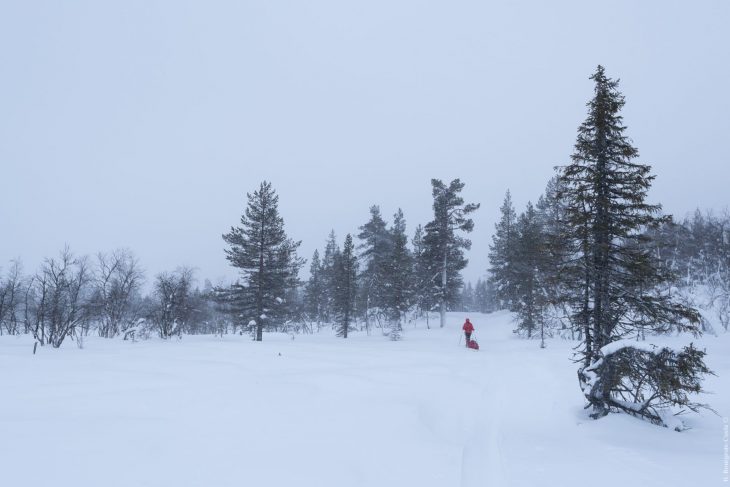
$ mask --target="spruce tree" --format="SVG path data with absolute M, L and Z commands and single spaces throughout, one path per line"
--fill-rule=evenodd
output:
M 335 254 L 335 265 L 334 280 L 335 284 L 334 301 L 334 308 L 337 325 L 337 335 L 346 339 L 354 318 L 355 304 L 357 289 L 357 272 L 358 264 L 353 242 L 351 235 L 347 234 L 342 251 Z
M 296 251 L 300 244 L 288 238 L 285 233 L 283 220 L 278 211 L 278 196 L 269 182 L 263 181 L 254 193 L 247 194 L 248 204 L 238 227 L 232 227 L 230 232 L 222 236 L 229 247 L 225 252 L 227 260 L 240 271 L 244 284 L 238 283 L 232 287 L 230 294 L 232 304 L 236 313 L 248 320 L 249 325 L 255 327 L 255 341 L 261 341 L 264 327 L 274 325 L 286 318 L 289 309 L 285 298 L 287 291 L 298 284 L 298 273 L 303 261 L 297 257 Z
M 326 243 L 321 265 L 321 274 L 323 290 L 323 305 L 322 314 L 324 322 L 331 322 L 334 318 L 334 304 L 336 287 L 335 278 L 335 265 L 337 256 L 340 252 L 336 239 L 335 230 L 331 230 Z
M 507 190 L 503 203 L 500 209 L 501 216 L 499 221 L 495 226 L 495 232 L 489 253 L 490 269 L 490 278 L 496 290 L 497 296 L 502 308 L 513 309 L 516 301 L 515 290 L 516 285 L 514 272 L 516 259 L 515 254 L 517 236 L 516 225 L 517 216 L 511 198 L 511 192 Z
M 549 180 L 544 193 L 539 199 L 536 207 L 543 235 L 544 253 L 542 273 L 549 304 L 556 306 L 561 302 L 563 290 L 562 285 L 563 277 L 562 273 L 563 265 L 575 251 L 571 235 L 571 230 L 566 224 L 565 206 L 560 198 L 561 179 L 556 176 Z
M 413 257 L 408 247 L 408 239 L 406 233 L 406 223 L 403 213 L 400 208 L 395 215 L 391 235 L 391 250 L 385 265 L 384 285 L 385 297 L 385 306 L 391 330 L 390 335 L 391 340 L 399 340 L 402 333 L 402 321 L 413 302 L 414 274 Z
M 467 216 L 479 208 L 479 204 L 465 204 L 463 199 L 459 194 L 465 185 L 459 179 L 455 179 L 447 186 L 439 179 L 432 179 L 432 188 L 434 219 L 426 225 L 423 241 L 424 249 L 422 256 L 424 263 L 431 299 L 438 303 L 440 316 L 440 327 L 444 327 L 447 308 L 457 302 L 459 292 L 463 284 L 460 273 L 466 266 L 468 261 L 464 256 L 464 250 L 471 249 L 471 241 L 456 232 L 470 233 L 473 229 L 473 221 Z
M 370 209 L 370 218 L 368 222 L 361 226 L 358 238 L 362 243 L 357 247 L 360 251 L 360 259 L 364 267 L 359 277 L 361 282 L 361 308 L 367 329 L 369 330 L 371 315 L 373 308 L 377 314 L 385 308 L 386 298 L 384 286 L 387 261 L 392 247 L 392 234 L 388 231 L 386 222 L 382 218 L 379 206 L 373 205 Z
M 414 264 L 414 301 L 420 313 L 425 314 L 427 328 L 430 328 L 429 319 L 429 311 L 431 311 L 434 305 L 433 298 L 434 293 L 430 290 L 434 287 L 433 282 L 433 278 L 431 271 L 432 264 L 428 262 L 428 257 L 424 243 L 423 225 L 418 225 L 415 230 L 412 241 Z
M 525 334 L 528 338 L 532 338 L 538 326 L 540 327 L 541 346 L 544 347 L 544 311 L 547 303 L 546 290 L 544 279 L 544 271 L 546 259 L 546 248 L 543 230 L 537 212 L 532 204 L 528 202 L 525 212 L 519 216 L 516 227 L 517 239 L 515 251 L 515 261 L 513 265 L 515 308 L 517 312 L 519 321 L 518 330 Z
M 307 313 L 311 320 L 317 321 L 320 326 L 322 320 L 325 304 L 325 291 L 322 265 L 320 259 L 318 250 L 315 250 L 310 265 L 310 277 L 306 285 L 305 292 L 305 308 Z
M 664 331 L 673 328 L 698 333 L 698 312 L 675 301 L 670 293 L 661 291 L 661 285 L 670 281 L 673 277 L 662 268 L 648 246 L 646 229 L 661 224 L 660 206 L 646 203 L 647 192 L 654 178 L 650 167 L 637 161 L 638 151 L 627 136 L 620 112 L 624 105 L 624 97 L 618 90 L 618 82 L 607 77 L 603 67 L 599 66 L 591 78 L 595 83 L 594 97 L 588 104 L 588 117 L 579 129 L 571 164 L 561 168 L 561 196 L 565 205 L 566 222 L 572 231 L 576 253 L 570 260 L 568 285 L 571 292 L 572 317 L 584 330 L 582 347 L 580 351 L 582 366 L 578 374 L 582 389 L 595 418 L 602 416 L 613 410 L 622 410 L 660 424 L 666 424 L 655 403 L 694 407 L 687 399 L 686 392 L 697 392 L 695 380 L 706 368 L 702 362 L 703 352 L 690 347 L 677 354 L 659 352 L 654 354 L 625 347 L 611 348 L 610 344 L 624 337 L 636 337 L 640 330 Z M 665 382 L 652 390 L 650 381 L 641 381 L 641 370 L 648 366 L 655 371 L 661 370 Z M 671 364 L 684 364 L 684 370 Z M 652 361 L 662 356 L 667 360 Z

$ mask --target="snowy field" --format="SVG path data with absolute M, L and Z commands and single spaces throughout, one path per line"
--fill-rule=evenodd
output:
M 476 353 L 457 346 L 464 314 L 453 313 L 446 329 L 406 328 L 403 342 L 391 342 L 379 335 L 357 334 L 345 341 L 324 333 L 312 336 L 266 335 L 260 344 L 243 337 L 190 337 L 166 342 L 155 340 L 132 343 L 119 340 L 88 339 L 83 350 L 70 343 L 61 350 L 43 348 L 33 357 L 31 338 L 0 336 L 0 486 L 34 486 L 222 486 L 401 486 L 684 486 L 728 485 L 723 482 L 723 417 L 730 413 L 730 334 L 704 337 L 698 343 L 708 349 L 707 364 L 719 374 L 705 383 L 714 394 L 702 398 L 719 412 L 685 417 L 692 429 L 679 433 L 618 414 L 595 422 L 587 418 L 570 354 L 572 343 L 558 339 L 549 340 L 547 349 L 539 350 L 537 342 L 515 338 L 508 313 L 470 314 L 482 349 Z

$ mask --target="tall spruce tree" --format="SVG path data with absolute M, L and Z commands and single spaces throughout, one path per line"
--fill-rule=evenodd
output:
M 385 309 L 386 301 L 386 291 L 384 287 L 387 261 L 392 248 L 392 234 L 388 231 L 386 222 L 382 218 L 379 206 L 373 205 L 370 209 L 370 220 L 360 227 L 358 238 L 361 242 L 358 247 L 363 268 L 359 277 L 361 284 L 360 295 L 360 308 L 365 321 L 366 327 L 369 331 L 372 309 L 378 314 Z
M 334 306 L 336 286 L 335 279 L 335 268 L 336 260 L 340 250 L 336 240 L 335 230 L 331 230 L 325 245 L 325 248 L 321 264 L 321 272 L 323 291 L 323 305 L 322 314 L 324 322 L 331 322 L 334 318 Z
M 511 198 L 511 192 L 507 190 L 503 203 L 500 209 L 501 216 L 499 221 L 495 226 L 495 232 L 489 253 L 490 269 L 490 278 L 496 290 L 496 295 L 502 308 L 514 309 L 516 298 L 516 289 L 515 268 L 516 258 L 515 254 L 517 235 L 516 227 L 517 217 Z
M 319 327 L 322 321 L 324 310 L 326 304 L 325 297 L 325 286 L 322 265 L 319 255 L 319 251 L 315 249 L 310 266 L 310 277 L 306 285 L 305 292 L 305 306 L 306 312 L 310 319 L 316 321 Z
M 707 370 L 702 361 L 704 353 L 690 346 L 677 353 L 664 348 L 654 353 L 630 347 L 607 347 L 623 337 L 636 336 L 640 330 L 665 331 L 672 328 L 698 333 L 698 312 L 674 301 L 669 293 L 660 291 L 660 286 L 673 277 L 661 267 L 647 245 L 646 228 L 658 225 L 662 220 L 658 215 L 661 206 L 646 203 L 647 192 L 654 178 L 648 166 L 637 162 L 638 152 L 627 136 L 620 112 L 624 105 L 624 97 L 618 90 L 618 82 L 607 77 L 603 67 L 599 66 L 591 78 L 595 83 L 594 97 L 588 104 L 588 117 L 579 129 L 571 164 L 561 168 L 561 197 L 565 203 L 566 221 L 572 231 L 576 253 L 571 260 L 569 285 L 572 297 L 573 318 L 584 330 L 583 345 L 580 351 L 582 366 L 578 374 L 582 389 L 595 418 L 603 416 L 612 410 L 622 410 L 660 424 L 666 424 L 660 408 L 667 405 L 698 407 L 687 399 L 687 393 L 699 391 L 699 376 Z
M 517 239 L 515 253 L 515 261 L 513 265 L 515 307 L 519 320 L 518 330 L 529 338 L 533 337 L 537 327 L 540 328 L 541 345 L 544 349 L 544 311 L 547 304 L 546 289 L 544 278 L 544 273 L 546 258 L 546 248 L 543 230 L 537 212 L 531 202 L 528 202 L 526 210 L 519 217 L 516 226 Z
M 423 227 L 419 224 L 416 228 L 412 239 L 412 243 L 414 263 L 414 298 L 415 304 L 421 314 L 425 314 L 427 328 L 430 328 L 429 317 L 429 311 L 433 308 L 434 304 L 432 299 L 433 295 L 431 291 L 433 281 L 429 265 L 425 251 Z
M 342 251 L 335 254 L 335 267 L 334 280 L 335 284 L 334 301 L 334 308 L 337 325 L 337 336 L 347 338 L 354 318 L 356 293 L 357 293 L 357 274 L 358 264 L 353 242 L 351 235 L 347 234 Z
M 406 233 L 406 223 L 403 213 L 401 209 L 395 214 L 391 233 L 391 250 L 386 262 L 384 287 L 385 293 L 385 306 L 390 326 L 390 340 L 400 340 L 402 332 L 402 322 L 413 301 L 414 279 L 414 270 L 413 257 L 408 247 L 408 239 Z
M 297 257 L 296 251 L 300 244 L 286 237 L 284 223 L 278 211 L 278 196 L 269 182 L 263 181 L 254 193 L 247 194 L 248 204 L 238 227 L 232 227 L 230 232 L 222 236 L 229 247 L 225 252 L 227 260 L 242 273 L 243 284 L 237 283 L 230 289 L 230 300 L 236 313 L 248 320 L 249 324 L 255 327 L 255 341 L 261 341 L 264 327 L 275 325 L 286 317 L 289 310 L 285 298 L 287 291 L 298 284 L 298 272 L 304 261 Z
M 444 327 L 447 308 L 457 302 L 463 282 L 460 272 L 466 267 L 468 261 L 464 256 L 464 250 L 471 249 L 471 241 L 456 232 L 470 233 L 473 229 L 473 221 L 467 216 L 479 208 L 479 204 L 465 204 L 463 198 L 459 195 L 465 185 L 458 179 L 453 180 L 448 186 L 438 179 L 432 179 L 432 188 L 434 219 L 426 225 L 423 241 L 424 249 L 422 254 L 423 264 L 426 273 L 427 291 L 430 291 L 430 299 L 439 304 L 440 327 Z
M 562 315 L 567 315 L 564 302 L 565 287 L 562 282 L 567 278 L 563 271 L 564 266 L 575 252 L 571 229 L 566 225 L 565 206 L 559 196 L 562 182 L 557 175 L 549 180 L 544 193 L 539 199 L 536 207 L 543 235 L 544 252 L 541 271 L 542 280 L 547 304 L 560 311 Z M 571 337 L 575 339 L 575 331 L 581 331 L 571 325 Z M 558 320 L 561 327 L 565 329 L 566 325 L 564 320 Z M 552 327 L 554 323 L 546 323 Z

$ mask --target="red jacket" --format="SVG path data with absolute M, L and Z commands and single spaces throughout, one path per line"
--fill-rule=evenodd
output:
M 468 333 L 470 333 L 474 331 L 474 327 L 470 321 L 468 320 L 464 323 L 463 328 L 463 330 Z

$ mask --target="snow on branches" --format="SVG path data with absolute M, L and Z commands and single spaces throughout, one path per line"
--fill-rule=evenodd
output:
M 612 411 L 621 411 L 648 420 L 653 423 L 680 431 L 686 428 L 677 416 L 688 410 L 697 412 L 701 409 L 712 410 L 708 405 L 690 401 L 690 395 L 702 392 L 701 385 L 704 376 L 713 373 L 704 363 L 705 350 L 696 349 L 692 343 L 679 350 L 628 340 L 618 340 L 602 347 L 597 355 L 597 359 L 578 373 L 582 390 L 588 402 L 586 408 L 593 406 L 594 411 L 591 415 L 594 419 L 604 416 Z

